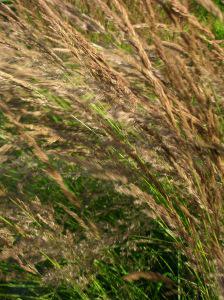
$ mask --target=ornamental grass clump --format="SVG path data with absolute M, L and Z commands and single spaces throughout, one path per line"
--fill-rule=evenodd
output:
M 206 24 L 197 20 L 192 1 L 111 0 L 77 1 L 43 0 L 33 1 L 17 0 L 7 4 L 0 0 L 0 112 L 0 139 L 1 197 L 0 233 L 1 282 L 5 284 L 15 281 L 19 283 L 20 271 L 26 286 L 31 276 L 47 289 L 63 287 L 62 300 L 71 295 L 72 299 L 91 299 L 98 296 L 104 299 L 188 299 L 216 299 L 224 297 L 223 212 L 224 147 L 223 142 L 223 60 L 224 56 L 223 41 L 217 40 L 211 24 Z M 223 10 L 211 1 L 197 1 L 209 12 L 223 20 Z M 5 269 L 11 261 L 15 267 L 11 273 Z

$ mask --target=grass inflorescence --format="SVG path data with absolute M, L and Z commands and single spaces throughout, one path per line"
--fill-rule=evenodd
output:
M 106 0 L 34 0 L 0 0 L 0 233 L 0 299 L 61 299 L 190 299 L 222 299 L 224 292 L 223 196 L 224 192 L 223 100 L 224 22 L 222 1 L 202 0 L 192 1 Z

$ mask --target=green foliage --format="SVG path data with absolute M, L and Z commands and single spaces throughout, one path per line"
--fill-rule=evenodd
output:
M 215 36 L 215 39 L 219 40 L 223 40 L 224 38 L 224 22 L 220 20 L 216 17 L 214 16 L 210 13 L 203 7 L 199 4 L 197 2 L 193 1 L 193 6 L 194 12 L 198 19 L 206 25 L 208 25 L 210 26 L 212 31 Z M 216 2 L 219 6 L 220 10 L 224 12 L 224 6 L 221 1 L 217 0 Z
M 217 19 L 212 23 L 212 27 L 213 33 L 214 33 L 217 40 L 223 40 L 224 38 L 224 22 L 223 22 L 218 19 Z

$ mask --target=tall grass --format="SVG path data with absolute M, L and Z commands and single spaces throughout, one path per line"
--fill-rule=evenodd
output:
M 201 22 L 191 2 L 138 0 L 132 1 L 111 0 L 77 1 L 43 0 L 33 1 L 17 0 L 9 5 L 0 0 L 0 81 L 0 115 L 1 219 L 1 289 L 3 298 L 68 299 L 220 299 L 224 296 L 223 285 L 223 178 L 224 174 L 223 155 L 223 63 L 224 53 L 221 40 L 216 39 L 213 22 Z M 220 28 L 224 27 L 222 10 L 211 1 L 198 1 L 207 11 L 219 17 Z M 13 271 L 8 265 L 13 262 Z

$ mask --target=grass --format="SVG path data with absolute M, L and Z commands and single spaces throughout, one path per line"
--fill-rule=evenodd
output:
M 223 86 L 223 49 L 217 40 L 223 40 L 223 21 L 212 14 L 220 14 L 217 8 L 208 9 L 209 2 L 189 2 L 189 10 L 178 1 L 155 3 L 148 1 L 95 0 L 94 2 L 73 0 L 31 1 L 1 1 L 0 12 L 0 50 L 2 54 L 0 66 L 0 181 L 0 299 L 155 299 L 220 299 L 223 295 L 223 144 L 222 104 Z M 216 2 L 219 8 L 223 11 L 221 2 Z
M 195 2 L 193 2 L 194 10 L 196 15 L 199 19 L 201 21 L 205 24 L 208 25 L 210 25 L 213 33 L 215 35 L 215 39 L 219 40 L 223 40 L 224 38 L 224 21 L 214 16 L 207 11 L 204 7 L 199 4 Z M 220 1 L 216 1 L 216 2 L 219 7 L 221 11 L 224 11 L 223 5 Z

